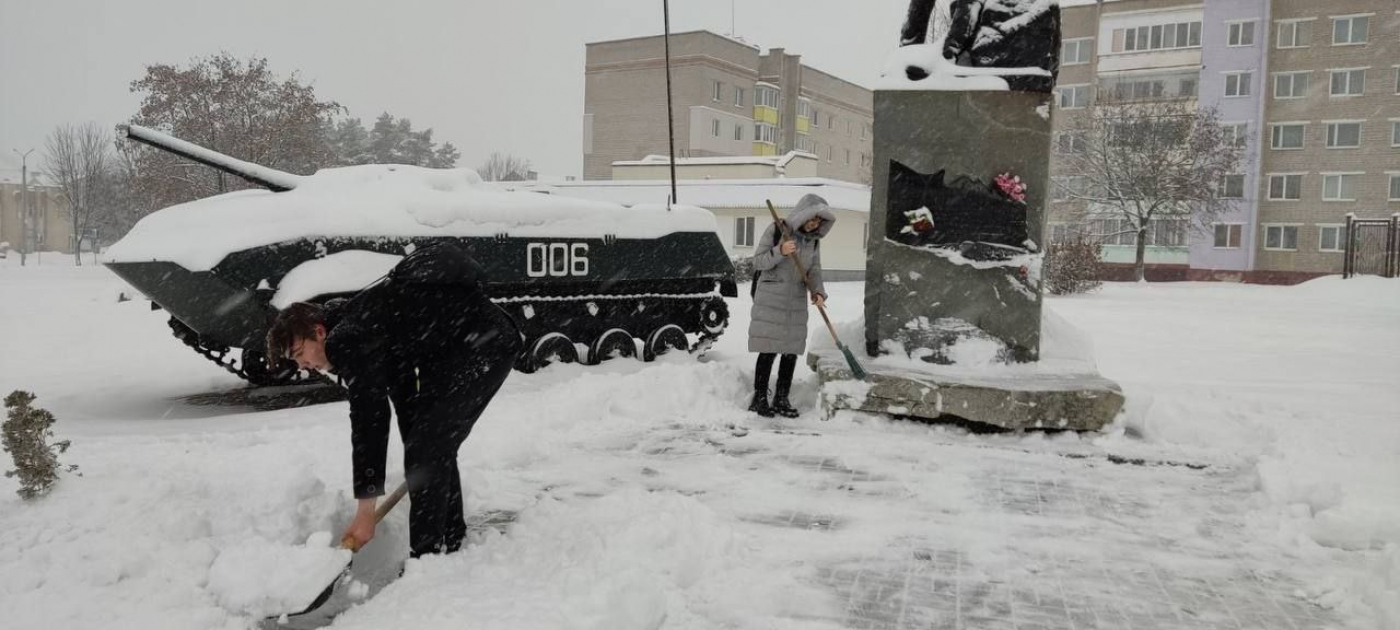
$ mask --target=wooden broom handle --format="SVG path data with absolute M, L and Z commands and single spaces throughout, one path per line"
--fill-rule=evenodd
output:
M 407 493 L 408 488 L 406 479 L 376 507 L 374 518 L 374 523 L 376 527 Z M 348 534 L 341 540 L 341 547 L 354 552 L 359 550 L 353 538 Z
M 775 223 L 782 233 L 785 240 L 793 240 L 788 226 L 777 214 L 771 200 L 765 200 Z M 812 286 L 804 268 L 797 256 L 793 255 L 788 257 L 795 265 L 810 294 L 817 294 Z M 835 330 L 823 306 L 818 304 L 818 309 L 831 335 L 840 343 Z

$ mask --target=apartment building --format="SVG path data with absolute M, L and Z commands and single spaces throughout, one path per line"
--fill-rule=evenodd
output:
M 1255 18 L 1267 36 L 1267 90 L 1261 134 L 1262 176 L 1256 236 L 1255 272 L 1283 279 L 1299 279 L 1342 271 L 1346 215 L 1351 212 L 1362 218 L 1384 218 L 1400 210 L 1400 7 L 1392 0 L 1352 0 L 1321 3 L 1308 0 L 1273 0 Z
M 1197 100 L 1202 63 L 1203 9 L 1199 0 L 1124 0 L 1110 3 L 1067 3 L 1062 14 L 1062 67 L 1057 86 L 1056 129 L 1056 154 L 1074 150 L 1074 140 L 1063 131 L 1079 116 L 1092 115 L 1092 107 L 1099 103 L 1129 104 L 1144 101 L 1168 99 Z M 1103 260 L 1113 268 L 1125 268 L 1136 260 L 1136 234 L 1131 233 L 1127 221 L 1110 212 L 1095 213 L 1081 200 L 1069 199 L 1066 190 L 1083 188 L 1082 178 L 1052 161 L 1052 175 L 1057 183 L 1051 194 L 1050 230 L 1054 239 L 1071 227 L 1103 237 Z M 1152 220 L 1147 236 L 1146 261 L 1150 267 L 1186 267 L 1189 257 L 1189 227 L 1184 219 L 1165 217 Z M 1084 215 L 1090 217 L 1088 225 L 1077 224 Z
M 776 47 L 763 54 L 758 47 L 705 30 L 671 35 L 671 74 L 676 157 L 680 158 L 780 156 L 796 150 L 817 156 L 817 177 L 868 184 L 872 155 L 873 95 L 868 89 L 802 64 L 801 57 Z M 665 40 L 660 35 L 587 44 L 586 54 L 583 146 L 585 179 L 610 179 L 614 164 L 669 153 L 666 114 Z
M 1202 233 L 1167 221 L 1152 227 L 1147 248 L 1149 272 L 1159 278 L 1206 278 L 1271 282 L 1294 282 L 1341 271 L 1345 216 L 1384 217 L 1400 210 L 1400 11 L 1392 0 L 1340 0 L 1324 3 L 1308 0 L 1123 0 L 1098 3 L 1069 0 L 1063 12 L 1063 67 L 1059 81 L 1055 125 L 1061 129 L 1102 101 L 1181 99 L 1213 107 L 1245 148 L 1243 167 L 1224 182 L 1221 193 L 1237 199 L 1233 209 Z M 1110 263 L 1130 263 L 1136 236 L 1127 234 L 1106 238 L 1103 258 Z M 1084 208 L 1061 198 L 1051 203 L 1051 233 L 1064 232 Z M 1052 171 L 1061 185 L 1075 186 L 1074 175 L 1053 164 Z M 1101 234 L 1118 233 L 1110 218 L 1090 228 Z M 1070 149 L 1073 142 L 1062 138 L 1057 149 Z

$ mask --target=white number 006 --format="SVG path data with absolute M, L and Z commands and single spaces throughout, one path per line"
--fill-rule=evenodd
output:
M 527 273 L 528 277 L 563 276 L 587 276 L 589 272 L 588 243 L 528 243 L 527 248 Z

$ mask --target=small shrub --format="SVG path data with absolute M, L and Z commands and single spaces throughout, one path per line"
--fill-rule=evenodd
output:
M 61 468 L 57 456 L 67 451 L 71 441 L 65 440 L 49 444 L 48 439 L 54 436 L 51 428 L 56 420 L 49 411 L 38 408 L 31 408 L 30 403 L 36 398 L 32 393 L 16 390 L 3 399 L 9 415 L 3 425 L 3 449 L 10 453 L 17 469 L 4 472 L 6 477 L 18 477 L 21 485 L 18 493 L 22 499 L 30 500 L 46 495 L 57 480 Z M 76 464 L 65 467 L 70 472 L 78 470 Z
M 1098 242 L 1086 239 L 1053 244 L 1048 250 L 1044 266 L 1044 279 L 1047 291 L 1055 295 L 1064 295 L 1090 292 L 1099 288 L 1102 284 L 1100 277 L 1101 247 Z
M 751 281 L 753 272 L 753 260 L 752 256 L 738 256 L 731 259 L 736 271 L 736 280 L 740 283 Z

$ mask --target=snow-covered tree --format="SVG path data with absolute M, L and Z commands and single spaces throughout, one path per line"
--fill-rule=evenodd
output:
M 110 135 L 94 121 L 78 125 L 62 125 L 53 130 L 47 138 L 45 149 L 45 166 L 48 176 L 60 190 L 67 202 L 67 212 L 70 219 L 75 240 L 73 251 L 76 264 L 81 265 L 80 239 L 100 220 L 100 215 L 110 207 L 103 194 L 108 187 L 107 178 L 112 174 Z
M 348 118 L 339 121 L 329 128 L 328 132 L 336 157 L 336 164 L 349 165 L 376 163 L 393 164 L 404 164 L 437 168 L 453 168 L 461 154 L 449 141 L 438 145 L 432 138 L 433 132 L 432 128 L 414 131 L 408 118 L 396 118 L 387 112 L 381 114 L 370 129 L 366 130 L 359 118 Z
M 295 74 L 288 78 L 278 78 L 265 58 L 237 59 L 226 53 L 193 60 L 185 67 L 163 64 L 147 65 L 145 76 L 131 83 L 130 90 L 141 97 L 141 107 L 129 122 L 159 130 L 236 158 L 292 173 L 307 174 L 336 162 L 326 130 L 333 115 L 343 110 L 336 102 L 319 100 L 311 86 L 300 82 Z M 131 142 L 118 144 L 134 161 L 132 189 L 146 207 L 158 208 L 223 192 L 252 187 L 248 182 L 171 154 Z
M 476 170 L 483 180 L 490 181 L 523 181 L 528 179 L 531 168 L 531 162 L 527 159 L 519 158 L 507 153 L 492 152 L 490 156 L 479 165 Z
M 1220 215 L 1232 208 L 1238 195 L 1228 189 L 1229 176 L 1241 173 L 1242 141 L 1220 122 L 1216 110 L 1197 106 L 1180 99 L 1133 102 L 1102 101 L 1091 110 L 1072 118 L 1059 135 L 1056 193 L 1059 198 L 1086 201 L 1075 220 L 1094 236 L 1105 238 L 1132 233 L 1136 246 L 1136 278 L 1141 282 L 1145 275 L 1145 253 L 1150 230 L 1167 230 L 1178 225 L 1186 229 L 1171 238 L 1185 241 L 1185 230 L 1207 231 Z M 1096 231 L 1094 225 L 1113 227 Z

